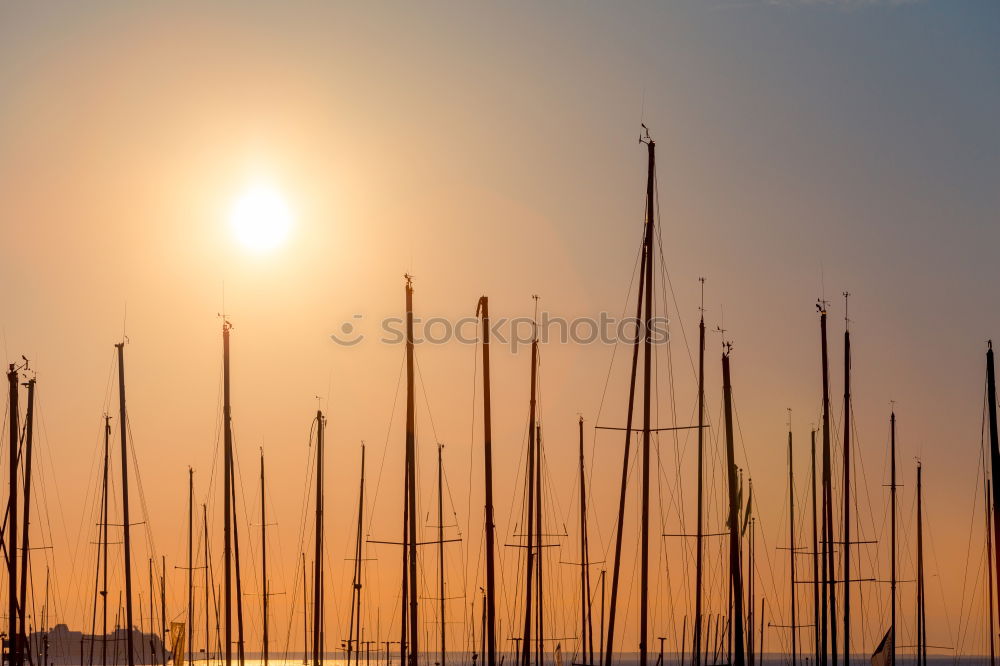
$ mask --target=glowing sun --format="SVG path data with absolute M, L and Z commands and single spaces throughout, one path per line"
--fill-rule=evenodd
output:
M 230 210 L 229 221 L 236 238 L 248 249 L 255 252 L 265 252 L 275 249 L 284 243 L 291 229 L 292 217 L 290 209 L 279 191 L 267 184 L 254 184 L 245 189 L 234 201 Z

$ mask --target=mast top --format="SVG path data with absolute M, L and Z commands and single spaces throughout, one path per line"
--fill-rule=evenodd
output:
M 848 312 L 848 309 L 850 292 L 844 291 L 842 294 L 844 298 L 845 302 L 845 311 L 844 318 L 846 327 L 849 328 L 850 320 Z
M 701 318 L 703 322 L 704 319 L 704 310 L 705 312 L 704 303 L 704 293 L 705 277 L 699 277 L 698 280 L 700 284 L 700 302 L 699 311 L 701 314 Z
M 827 315 L 827 307 L 830 303 L 824 298 L 819 298 L 816 303 L 816 307 L 818 312 L 822 315 Z
M 649 132 L 649 128 L 643 123 L 641 123 L 642 132 L 640 133 L 639 142 L 646 144 L 651 147 L 655 146 L 655 141 L 651 139 Z

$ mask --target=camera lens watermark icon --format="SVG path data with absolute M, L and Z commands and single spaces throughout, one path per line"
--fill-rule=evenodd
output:
M 351 347 L 356 345 L 363 341 L 365 337 L 358 329 L 357 323 L 364 317 L 360 314 L 354 314 L 351 319 L 355 321 L 344 321 L 340 326 L 337 332 L 330 334 L 330 338 L 337 344 L 342 346 Z

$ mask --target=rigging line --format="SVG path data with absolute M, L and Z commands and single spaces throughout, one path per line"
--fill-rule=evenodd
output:
M 398 402 L 403 374 L 405 367 L 405 354 L 400 358 L 400 367 L 397 378 L 397 384 L 395 390 L 386 430 L 386 437 L 385 439 L 374 491 L 371 496 L 370 505 L 371 509 L 366 529 L 366 533 L 370 534 L 380 489 L 385 460 L 389 447 L 389 443 L 392 433 L 392 426 Z

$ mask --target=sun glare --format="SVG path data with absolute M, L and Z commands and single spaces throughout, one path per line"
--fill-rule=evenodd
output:
M 289 208 L 280 192 L 266 184 L 255 184 L 244 190 L 233 203 L 230 213 L 230 224 L 235 235 L 242 245 L 253 252 L 265 252 L 275 249 L 287 239 L 292 223 L 292 216 Z

